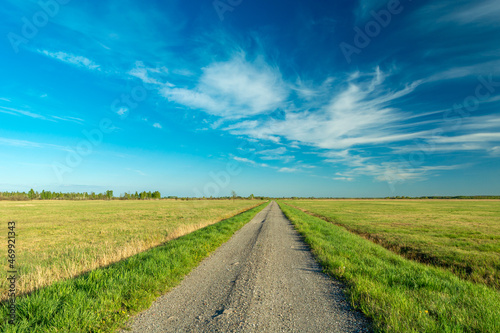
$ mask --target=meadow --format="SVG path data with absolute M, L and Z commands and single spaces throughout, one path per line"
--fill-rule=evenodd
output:
M 50 285 L 57 281 L 76 276 L 88 271 L 114 263 L 171 240 L 222 220 L 262 203 L 260 200 L 197 200 L 193 201 L 167 200 L 123 201 L 116 200 L 108 201 L 37 201 L 28 202 L 0 201 L 0 210 L 4 224 L 4 232 L 0 232 L 0 243 L 5 244 L 5 251 L 0 251 L 0 260 L 7 264 L 7 221 L 16 221 L 16 263 L 18 271 L 17 291 L 19 295 Z M 3 278 L 0 286 L 1 301 L 7 298 L 7 281 Z
M 309 245 L 314 255 L 327 274 L 344 282 L 352 305 L 372 319 L 374 330 L 382 332 L 489 332 L 493 333 L 500 332 L 500 291 L 481 283 L 474 283 L 460 278 L 448 269 L 420 263 L 414 260 L 407 259 L 381 246 L 359 236 L 343 227 L 306 213 L 281 202 L 280 207 Z M 329 207 L 325 212 L 329 211 L 338 204 L 344 208 L 351 207 L 355 210 L 365 203 L 355 202 L 325 202 L 307 202 L 304 206 L 320 205 Z M 366 204 L 380 209 L 373 214 L 383 211 L 383 204 L 374 202 Z M 459 202 L 452 205 L 461 206 L 467 203 Z M 397 204 L 412 206 L 411 204 L 398 202 Z M 438 208 L 441 203 L 434 203 Z M 303 206 L 300 202 L 293 203 Z
M 178 285 L 187 274 L 221 245 L 230 239 L 233 234 L 247 223 L 267 205 L 259 201 L 260 205 L 224 220 L 207 226 L 107 266 L 96 269 L 73 278 L 55 282 L 48 286 L 16 299 L 16 312 L 15 325 L 8 324 L 10 310 L 8 302 L 0 302 L 0 331 L 8 333 L 76 332 L 115 332 L 120 328 L 135 314 L 150 307 L 155 299 Z
M 500 289 L 500 200 L 291 200 L 286 203 L 316 215 L 330 222 L 343 227 L 406 258 L 447 269 L 463 279 L 478 283 L 483 283 L 496 289 Z

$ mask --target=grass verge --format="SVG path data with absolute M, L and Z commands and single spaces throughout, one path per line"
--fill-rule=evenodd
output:
M 328 274 L 345 282 L 352 304 L 372 319 L 376 330 L 386 332 L 500 332 L 500 292 L 487 286 L 462 280 L 452 273 L 443 269 L 429 266 L 403 258 L 380 246 L 351 233 L 343 228 L 330 223 L 279 202 L 282 210 L 310 246 L 318 261 Z
M 8 306 L 5 301 L 0 307 L 0 331 L 5 332 L 111 332 L 122 326 L 131 315 L 148 308 L 159 295 L 163 294 L 178 284 L 182 278 L 218 247 L 225 242 L 239 229 L 249 221 L 267 205 L 263 204 L 220 222 L 206 227 L 106 267 L 98 269 L 75 278 L 57 282 L 48 287 L 36 291 L 17 300 L 17 316 L 16 325 L 8 325 Z

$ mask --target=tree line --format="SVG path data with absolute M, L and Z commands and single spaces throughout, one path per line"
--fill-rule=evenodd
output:
M 400 199 L 500 199 L 500 195 L 482 195 L 466 196 L 463 195 L 459 196 L 422 196 L 418 197 L 404 196 L 382 197 L 295 197 L 297 196 L 289 197 L 283 197 L 278 199 L 287 200 L 301 200 L 308 199 L 306 200 L 323 199 L 391 199 L 395 200 Z
M 268 200 L 272 199 L 268 197 L 250 195 L 247 197 L 238 196 L 233 190 L 231 196 L 202 198 L 189 197 L 167 196 L 162 197 L 160 191 L 146 191 L 131 193 L 126 192 L 118 196 L 114 196 L 114 193 L 111 189 L 101 193 L 91 192 L 55 192 L 43 190 L 40 192 L 31 189 L 27 192 L 14 191 L 10 192 L 0 192 L 0 200 L 22 201 L 27 200 L 143 200 L 164 199 L 187 200 L 227 200 L 229 199 Z
M 0 200 L 20 200 L 18 201 L 27 200 L 114 200 L 118 199 L 125 200 L 140 200 L 161 199 L 161 193 L 158 191 L 146 191 L 131 193 L 125 193 L 117 197 L 114 196 L 114 192 L 112 190 L 108 190 L 102 193 L 90 192 L 55 192 L 43 190 L 40 192 L 31 189 L 27 192 L 11 191 L 13 192 L 0 192 Z

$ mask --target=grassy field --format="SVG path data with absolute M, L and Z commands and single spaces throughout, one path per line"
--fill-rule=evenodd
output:
M 178 284 L 182 279 L 187 274 L 212 252 L 228 239 L 267 205 L 263 204 L 260 206 L 206 227 L 103 268 L 99 268 L 72 279 L 56 282 L 46 288 L 42 288 L 26 296 L 17 299 L 17 316 L 16 325 L 7 324 L 9 310 L 6 301 L 0 305 L 0 331 L 12 333 L 65 332 L 114 332 L 126 322 L 130 316 L 150 307 L 154 300 Z
M 407 258 L 445 268 L 462 278 L 474 282 L 483 283 L 495 288 L 500 288 L 500 201 L 496 200 L 298 200 L 296 201 L 285 201 L 289 204 L 319 215 L 331 222 L 344 227 Z
M 448 270 L 419 263 L 402 257 L 341 227 L 303 212 L 285 204 L 279 203 L 285 214 L 291 220 L 298 232 L 302 234 L 319 262 L 328 274 L 345 282 L 347 292 L 353 305 L 362 311 L 373 320 L 374 327 L 377 331 L 394 332 L 500 332 L 500 291 L 480 283 L 474 283 L 461 279 Z M 358 202 L 340 202 L 341 206 L 354 208 L 365 204 Z M 383 203 L 366 203 L 373 208 L 379 207 L 373 214 L 382 214 Z M 329 205 L 336 207 L 337 203 L 325 202 L 317 205 Z M 412 204 L 399 202 L 394 205 L 408 205 Z M 466 204 L 458 202 L 455 207 Z M 435 203 L 438 208 L 440 203 Z M 311 205 L 317 203 L 305 203 Z
M 255 200 L 177 201 L 158 200 L 146 201 L 68 201 L 38 201 L 22 202 L 0 201 L 0 209 L 3 221 L 4 231 L 0 233 L 0 243 L 5 244 L 5 250 L 0 252 L 0 260 L 7 264 L 7 221 L 16 221 L 16 262 L 20 277 L 17 282 L 18 295 L 53 283 L 62 279 L 72 277 L 87 271 L 108 265 L 170 240 L 234 215 L 261 203 Z M 6 298 L 7 279 L 2 278 L 0 288 L 2 300 Z

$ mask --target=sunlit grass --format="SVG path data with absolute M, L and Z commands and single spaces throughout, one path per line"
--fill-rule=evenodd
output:
M 407 258 L 445 268 L 462 278 L 475 282 L 482 283 L 500 289 L 500 200 L 297 200 L 286 202 L 292 205 L 322 216 L 331 222 L 344 227 Z
M 5 250 L 0 252 L 0 260 L 7 264 L 7 221 L 16 221 L 16 263 L 20 277 L 17 282 L 18 294 L 22 294 L 53 283 L 62 279 L 72 277 L 87 271 L 108 265 L 185 234 L 219 221 L 261 203 L 260 201 L 246 200 L 182 201 L 154 200 L 150 201 L 38 201 L 22 202 L 0 201 L 0 209 L 4 225 L 4 231 L 0 231 L 0 243 L 5 244 Z M 7 294 L 7 280 L 2 278 L 1 287 L 1 300 L 5 299 Z
M 113 332 L 127 321 L 131 315 L 148 308 L 157 297 L 177 285 L 182 279 L 187 274 L 212 252 L 223 243 L 265 207 L 265 204 L 219 222 L 208 226 L 103 268 L 99 268 L 74 278 L 56 282 L 47 287 L 39 289 L 30 294 L 17 299 L 17 321 L 15 326 L 7 324 L 9 310 L 6 301 L 0 305 L 0 331 L 21 333 L 54 332 Z
M 495 289 L 484 285 L 463 280 L 444 268 L 429 266 L 402 257 L 349 231 L 342 227 L 305 213 L 280 202 L 282 209 L 311 247 L 312 251 L 327 273 L 345 282 L 347 292 L 353 305 L 372 319 L 375 330 L 386 332 L 500 332 L 500 293 Z

